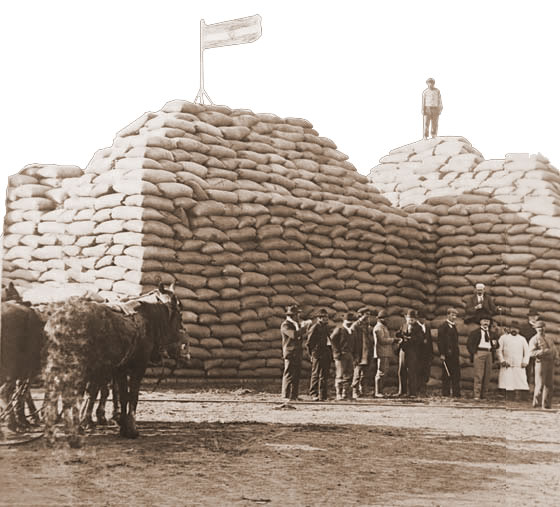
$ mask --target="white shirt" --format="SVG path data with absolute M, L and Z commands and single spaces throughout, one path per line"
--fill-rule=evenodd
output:
M 478 348 L 481 349 L 491 350 L 491 344 L 489 340 L 486 336 L 488 334 L 489 336 L 489 330 L 487 331 L 481 328 L 481 339 Z

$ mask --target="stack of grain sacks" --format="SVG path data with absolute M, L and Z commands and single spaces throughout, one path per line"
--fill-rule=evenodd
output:
M 377 308 L 386 307 L 395 318 L 407 308 L 424 306 L 435 309 L 433 297 L 437 284 L 432 256 L 437 238 L 428 225 L 410 218 L 405 210 L 395 209 L 347 160 L 331 140 L 319 136 L 308 121 L 217 106 L 203 106 L 175 100 L 156 113 L 147 113 L 117 135 L 112 147 L 98 151 L 82 174 L 64 184 L 68 196 L 60 207 L 77 212 L 63 234 L 75 236 L 80 252 L 65 259 L 67 276 L 95 286 L 104 297 L 134 295 L 150 290 L 155 284 L 176 282 L 176 290 L 184 308 L 183 317 L 192 340 L 190 368 L 175 373 L 190 376 L 221 378 L 279 378 L 282 369 L 280 327 L 287 305 L 298 303 L 307 317 L 320 307 L 327 307 L 333 316 L 367 305 Z
M 514 318 L 524 321 L 529 309 L 537 310 L 548 325 L 548 331 L 560 344 L 560 174 L 542 155 L 510 154 L 503 160 L 485 160 L 464 138 L 437 138 L 411 144 L 393 151 L 370 172 L 370 180 L 386 193 L 395 205 L 401 207 L 419 222 L 429 224 L 437 237 L 435 255 L 438 284 L 436 299 L 436 325 L 443 320 L 446 308 L 452 305 L 463 311 L 466 297 L 474 292 L 474 283 L 481 282 L 487 285 L 497 304 L 503 307 L 506 315 L 497 319 L 505 323 Z M 467 327 L 460 325 L 464 377 L 468 381 L 472 381 L 472 370 L 466 349 Z

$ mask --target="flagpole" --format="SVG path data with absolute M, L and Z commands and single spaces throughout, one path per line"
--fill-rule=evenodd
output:
M 194 101 L 204 105 L 204 97 L 207 98 L 211 105 L 213 105 L 212 101 L 206 92 L 204 88 L 204 62 L 203 57 L 204 53 L 203 42 L 203 28 L 205 24 L 204 19 L 201 19 L 200 24 L 200 81 L 199 90 L 197 95 Z

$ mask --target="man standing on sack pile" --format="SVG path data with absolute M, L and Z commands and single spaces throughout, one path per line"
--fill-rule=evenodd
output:
M 398 339 L 391 337 L 389 330 L 386 324 L 387 314 L 387 310 L 381 309 L 377 316 L 377 322 L 373 330 L 374 338 L 374 355 L 377 359 L 377 371 L 375 377 L 375 392 L 374 396 L 377 398 L 383 398 L 384 377 L 388 375 L 390 363 L 390 359 L 393 355 L 393 345 Z
M 519 323 L 514 320 L 509 327 L 509 332 L 502 335 L 498 341 L 497 357 L 500 364 L 500 369 L 498 383 L 498 388 L 505 390 L 505 399 L 516 399 L 518 391 L 529 391 L 525 369 L 529 361 L 529 347 L 525 338 L 519 334 Z
M 369 308 L 363 307 L 358 310 L 359 318 L 366 317 L 356 328 L 356 349 L 358 356 L 354 366 L 354 370 L 352 384 L 352 397 L 356 399 L 363 397 L 363 384 L 370 366 L 373 362 L 374 343 L 373 336 L 373 329 L 372 320 L 374 321 L 377 312 L 373 313 Z
M 430 129 L 430 123 L 431 125 L 431 134 L 432 138 L 437 137 L 439 117 L 443 108 L 440 91 L 434 86 L 436 81 L 432 78 L 428 78 L 426 83 L 429 87 L 423 91 L 422 98 L 423 132 L 423 139 L 427 139 Z
M 460 358 L 458 332 L 456 326 L 456 320 L 458 313 L 455 308 L 448 308 L 447 313 L 447 319 L 438 329 L 438 347 L 440 356 L 442 363 L 442 396 L 449 396 L 451 395 L 450 384 L 451 384 L 453 396 L 457 398 L 461 398 L 460 385 L 460 379 L 461 375 L 460 364 Z
M 312 322 L 311 320 L 304 321 L 300 321 L 301 311 L 297 305 L 287 306 L 286 316 L 285 320 L 281 323 L 282 348 L 284 363 L 284 368 L 282 382 L 282 398 L 294 401 L 298 399 L 302 354 L 303 338 Z
M 542 402 L 542 408 L 550 409 L 552 405 L 552 400 L 554 381 L 554 368 L 555 362 L 558 358 L 558 352 L 552 338 L 547 337 L 545 333 L 545 323 L 539 320 L 535 325 L 536 333 L 531 339 L 529 343 L 529 352 L 530 356 L 535 358 L 535 387 L 533 401 L 533 407 L 540 407 Z
M 420 348 L 423 338 L 422 329 L 416 321 L 417 317 L 417 311 L 412 309 L 407 311 L 404 324 L 396 334 L 399 341 L 399 366 L 398 370 L 399 386 L 398 396 L 403 396 L 408 395 L 416 398 L 418 390 L 418 370 L 419 364 Z
M 346 399 L 351 399 L 350 386 L 353 374 L 353 366 L 362 352 L 358 349 L 357 328 L 368 316 L 364 315 L 357 319 L 354 313 L 348 311 L 341 325 L 337 326 L 332 333 L 330 337 L 333 357 L 335 363 L 336 375 L 335 383 L 336 395 L 336 400 L 339 401 Z
M 486 289 L 484 283 L 477 283 L 475 286 L 475 293 L 466 299 L 465 319 L 465 323 L 478 323 L 480 320 L 480 316 L 484 314 L 493 317 L 498 311 L 492 297 L 486 293 Z
M 474 399 L 479 400 L 486 397 L 488 387 L 492 370 L 492 364 L 495 353 L 498 347 L 498 342 L 491 334 L 490 326 L 492 320 L 490 315 L 481 313 L 479 323 L 480 327 L 470 333 L 467 342 L 467 348 L 470 354 L 474 368 L 473 389 Z
M 309 393 L 313 401 L 323 401 L 327 400 L 328 379 L 331 362 L 331 349 L 329 339 L 330 330 L 328 324 L 328 313 L 326 309 L 320 309 L 316 323 L 312 324 L 308 331 L 307 336 L 306 347 L 311 359 L 311 373 Z

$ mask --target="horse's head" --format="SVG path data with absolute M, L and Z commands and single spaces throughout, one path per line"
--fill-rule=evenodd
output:
M 186 360 L 190 358 L 189 349 L 188 337 L 182 323 L 182 306 L 180 301 L 174 293 L 174 284 L 166 288 L 161 284 L 155 292 L 158 301 L 164 304 L 167 309 L 168 318 L 166 331 L 161 342 L 161 346 L 163 353 L 178 360 Z
M 23 300 L 17 289 L 16 289 L 12 281 L 6 286 L 2 287 L 1 297 L 1 301 L 14 301 L 19 303 L 23 302 Z

